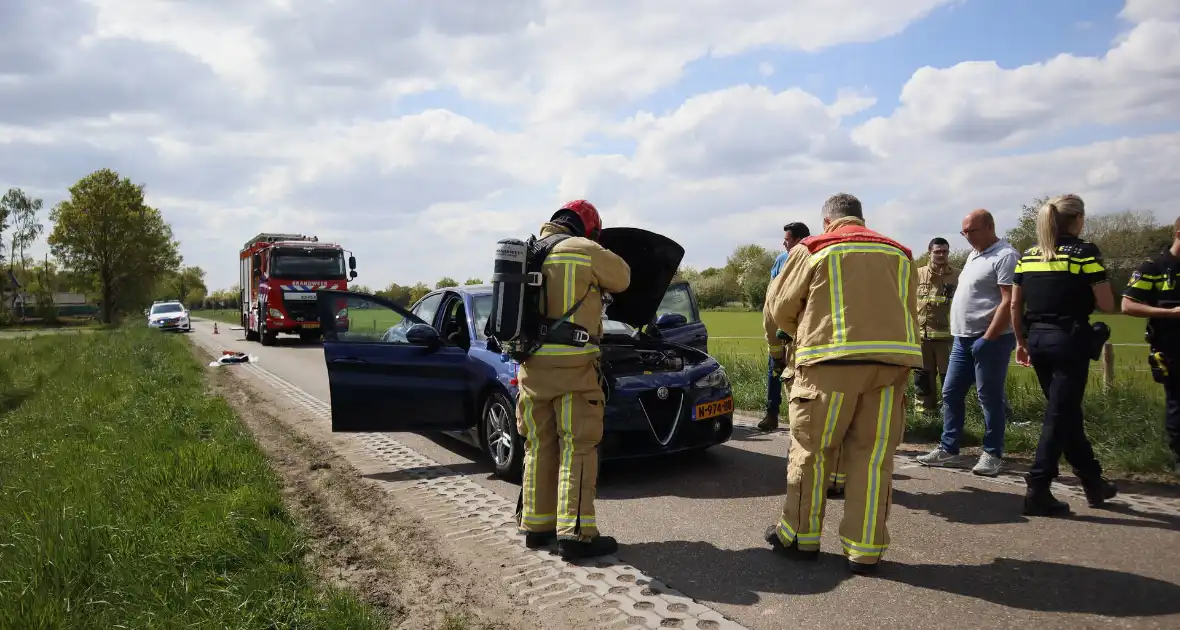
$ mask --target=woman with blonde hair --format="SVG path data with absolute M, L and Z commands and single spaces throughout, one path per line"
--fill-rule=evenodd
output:
M 1114 298 L 1098 246 L 1079 237 L 1085 222 L 1084 201 L 1075 194 L 1066 194 L 1049 199 L 1038 211 L 1036 222 L 1037 245 L 1025 252 L 1016 268 L 1011 306 L 1013 325 L 1017 339 L 1016 362 L 1034 368 L 1046 400 L 1042 430 L 1033 465 L 1027 476 L 1028 489 L 1024 502 L 1025 515 L 1060 516 L 1070 513 L 1069 505 L 1057 500 L 1050 492 L 1050 484 L 1058 475 L 1058 462 L 1063 454 L 1080 480 L 1089 504 L 1096 508 L 1117 493 L 1115 486 L 1102 478 L 1102 469 L 1084 432 L 1083 403 L 1094 348 L 1105 341 L 1088 320 L 1093 311 L 1114 312 Z

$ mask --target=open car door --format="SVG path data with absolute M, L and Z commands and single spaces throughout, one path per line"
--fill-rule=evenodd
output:
M 688 282 L 681 281 L 670 284 L 657 310 L 656 327 L 662 336 L 669 341 L 687 345 L 708 353 L 708 336 L 706 327 L 700 317 L 699 309 L 692 290 Z
M 376 296 L 346 291 L 321 289 L 317 291 L 318 315 L 324 335 L 323 347 L 329 380 L 333 432 L 387 432 L 452 431 L 465 429 L 473 423 L 474 414 L 470 413 L 471 389 L 475 373 L 466 350 L 445 343 L 434 327 L 393 302 Z

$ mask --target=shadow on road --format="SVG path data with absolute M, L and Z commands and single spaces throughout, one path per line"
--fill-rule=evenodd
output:
M 1034 611 L 1084 613 L 1122 618 L 1180 614 L 1180 586 L 1152 578 L 1111 570 L 1037 561 L 997 558 L 989 565 L 917 565 L 884 562 L 877 579 L 977 599 L 1010 608 Z M 649 574 L 679 576 L 683 583 L 669 584 L 703 602 L 753 606 L 761 600 L 760 592 L 788 595 L 815 595 L 829 592 L 852 577 L 846 570 L 843 556 L 824 553 L 818 562 L 800 564 L 773 554 L 768 547 L 726 551 L 706 542 L 674 541 L 623 545 L 618 555 L 622 560 Z M 880 588 L 872 588 L 879 598 L 888 599 L 890 595 L 880 595 Z
M 916 511 L 923 511 L 952 523 L 959 523 L 971 525 L 989 525 L 1029 523 L 1030 519 L 1022 515 L 1023 501 L 1022 495 L 967 486 L 957 490 L 935 493 L 912 493 L 895 487 L 893 497 L 894 504 Z M 1108 525 L 1180 531 L 1180 518 L 1168 515 L 1138 511 L 1125 504 L 1109 503 L 1100 511 L 1127 515 L 1134 518 L 1116 518 L 1088 513 L 1074 513 L 1067 519 L 1097 525 Z
M 658 496 L 667 496 L 694 499 L 731 499 L 776 496 L 785 493 L 786 456 L 777 456 L 749 451 L 721 444 L 705 452 L 677 454 L 645 459 L 605 461 L 599 475 L 598 496 L 604 499 L 631 499 Z
M 448 465 L 440 465 L 417 467 L 364 475 L 362 477 L 379 481 L 405 481 L 428 480 L 449 477 L 458 477 L 473 476 L 488 472 L 490 467 L 477 463 L 470 462 Z

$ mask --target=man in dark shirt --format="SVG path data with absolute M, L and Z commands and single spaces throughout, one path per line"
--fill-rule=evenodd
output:
M 1175 472 L 1180 475 L 1180 217 L 1174 224 L 1174 240 L 1170 248 L 1143 262 L 1133 273 L 1123 294 L 1122 307 L 1123 314 L 1148 319 L 1146 330 L 1150 348 L 1153 377 L 1164 386 L 1166 404 L 1165 425 L 1170 447 L 1176 459 Z

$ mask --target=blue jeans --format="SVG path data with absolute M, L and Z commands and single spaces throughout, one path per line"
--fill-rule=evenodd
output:
M 769 414 L 778 415 L 782 399 L 782 382 L 779 376 L 774 374 L 774 358 L 768 355 L 767 390 L 767 410 Z
M 1010 333 L 991 341 L 983 341 L 981 346 L 976 350 L 973 345 L 982 337 L 955 337 L 950 354 L 947 374 L 944 380 L 942 393 L 943 405 L 944 429 L 941 440 L 941 447 L 949 453 L 957 455 L 959 451 L 959 442 L 965 418 L 965 398 L 971 387 L 975 384 L 984 416 L 985 432 L 983 439 L 983 451 L 1002 458 L 1004 443 L 1005 423 L 1005 384 L 1010 360 L 1016 344 L 1015 335 Z

